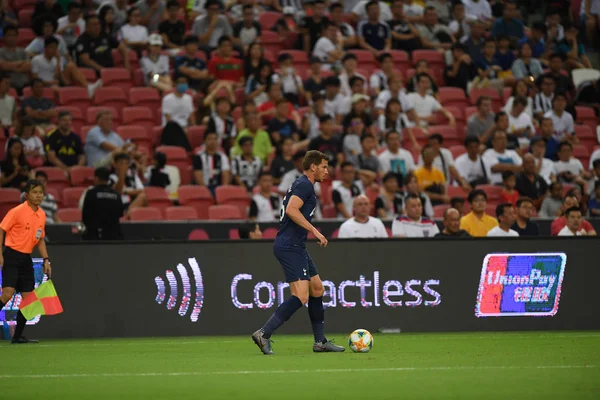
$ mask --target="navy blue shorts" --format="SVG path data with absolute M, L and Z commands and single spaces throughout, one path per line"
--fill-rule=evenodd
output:
M 318 274 L 316 267 L 311 257 L 306 249 L 301 247 L 274 247 L 273 253 L 282 266 L 286 280 L 288 283 L 300 280 L 310 280 L 310 278 Z

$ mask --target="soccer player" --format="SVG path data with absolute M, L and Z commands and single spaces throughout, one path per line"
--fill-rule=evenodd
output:
M 315 341 L 313 347 L 313 352 L 342 352 L 346 349 L 327 340 L 324 334 L 324 311 L 322 299 L 324 288 L 315 266 L 305 246 L 308 231 L 313 233 L 321 246 L 326 247 L 328 241 L 311 223 L 317 204 L 314 188 L 314 183 L 323 181 L 328 176 L 328 156 L 320 151 L 312 150 L 307 152 L 302 162 L 304 172 L 291 186 L 284 197 L 280 211 L 280 228 L 274 243 L 274 254 L 282 266 L 286 279 L 290 286 L 291 294 L 277 309 L 262 328 L 253 333 L 252 338 L 263 354 L 268 355 L 274 354 L 271 348 L 271 335 L 299 309 L 307 303 Z
M 51 266 L 44 238 L 45 232 L 46 216 L 40 205 L 44 197 L 44 190 L 40 181 L 30 179 L 26 184 L 24 192 L 26 201 L 10 210 L 0 224 L 0 243 L 6 238 L 4 254 L 0 254 L 0 266 L 2 270 L 2 294 L 0 298 L 0 311 L 16 292 L 20 292 L 24 299 L 34 288 L 34 274 L 31 256 L 33 247 L 37 246 L 40 253 L 43 258 L 44 273 L 51 275 Z M 26 322 L 24 315 L 19 311 L 17 315 L 17 324 L 12 340 L 13 344 L 37 343 L 37 341 L 28 339 L 22 335 Z

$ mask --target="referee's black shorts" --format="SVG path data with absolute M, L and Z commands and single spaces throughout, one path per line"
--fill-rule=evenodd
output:
M 19 252 L 9 247 L 6 247 L 4 253 L 4 264 L 2 267 L 2 287 L 12 287 L 18 292 L 30 292 L 34 290 L 34 273 L 31 255 Z

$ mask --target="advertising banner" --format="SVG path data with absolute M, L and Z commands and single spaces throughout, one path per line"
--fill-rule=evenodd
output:
M 357 328 L 372 330 L 388 329 L 411 332 L 509 330 L 600 329 L 599 302 L 596 288 L 600 273 L 592 261 L 597 252 L 598 238 L 552 240 L 502 239 L 474 240 L 435 240 L 331 241 L 326 249 L 310 243 L 308 248 L 325 286 L 326 331 L 347 333 Z M 61 297 L 64 314 L 42 318 L 29 334 L 40 338 L 217 335 L 250 334 L 262 325 L 289 293 L 289 287 L 272 252 L 272 243 L 267 241 L 98 244 L 49 245 L 53 266 L 53 282 Z M 282 329 L 281 333 L 311 333 L 307 311 L 300 310 Z

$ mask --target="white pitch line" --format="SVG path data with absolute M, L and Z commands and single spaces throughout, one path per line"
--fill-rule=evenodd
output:
M 332 369 L 277 370 L 249 370 L 227 371 L 208 371 L 174 372 L 170 373 L 166 372 L 128 373 L 96 373 L 74 374 L 34 374 L 20 375 L 14 374 L 0 375 L 0 379 L 16 379 L 20 378 L 33 379 L 53 379 L 76 378 L 91 378 L 152 377 L 206 376 L 227 375 L 254 375 L 287 374 L 322 373 L 387 372 L 439 371 L 468 370 L 506 370 L 529 369 L 535 370 L 560 369 L 582 369 L 597 368 L 597 365 L 556 365 L 552 366 L 469 366 L 425 367 L 362 368 Z

